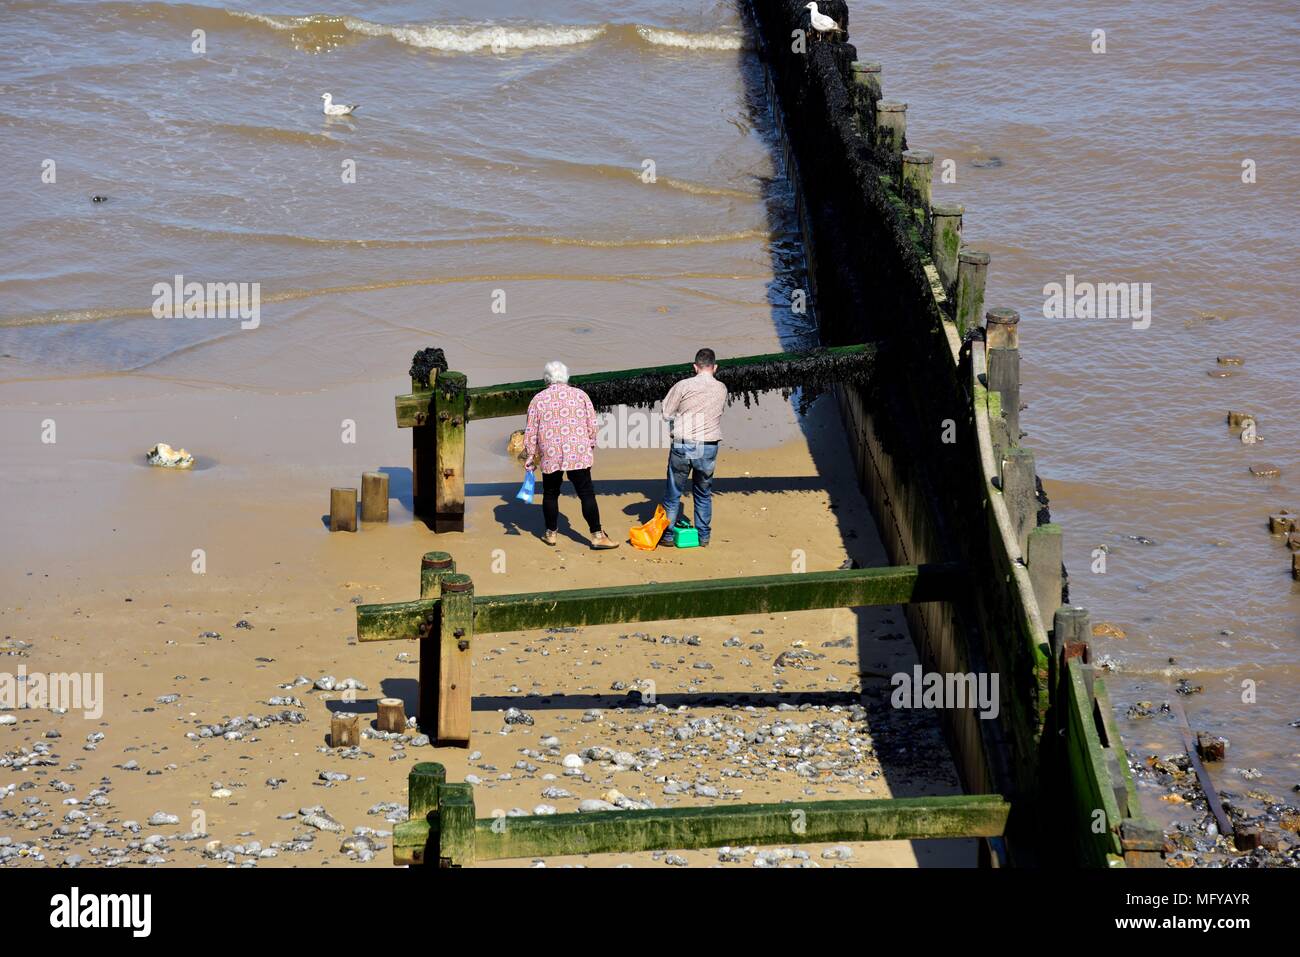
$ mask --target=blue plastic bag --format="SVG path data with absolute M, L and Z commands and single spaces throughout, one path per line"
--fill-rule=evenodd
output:
M 527 470 L 525 477 L 520 489 L 516 494 L 516 498 L 529 504 L 532 504 L 534 495 L 536 482 L 534 470 Z

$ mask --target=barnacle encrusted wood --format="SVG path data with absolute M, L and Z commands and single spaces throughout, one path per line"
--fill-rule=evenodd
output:
M 813 399 L 838 382 L 868 386 L 876 369 L 877 347 L 872 343 L 822 349 L 800 353 L 781 353 L 719 360 L 717 378 L 728 387 L 730 402 L 743 401 L 747 407 L 763 392 L 779 391 L 785 399 L 800 389 L 799 406 L 802 413 Z M 587 392 L 597 410 L 604 413 L 617 406 L 650 407 L 659 402 L 675 382 L 694 374 L 690 363 L 625 370 L 571 376 L 569 383 Z M 469 411 L 471 420 L 525 413 L 530 399 L 545 386 L 541 380 L 524 381 L 469 389 Z M 415 412 L 420 396 L 398 398 L 399 427 Z
M 800 389 L 799 408 L 802 413 L 815 397 L 837 384 L 850 384 L 874 390 L 880 346 L 870 342 L 797 353 L 780 353 L 720 360 L 716 377 L 729 387 L 729 401 L 743 400 L 748 407 L 761 392 L 780 391 L 785 399 Z M 606 412 L 619 405 L 650 407 L 659 402 L 675 382 L 694 374 L 690 363 L 613 371 L 570 376 L 569 384 L 587 391 L 597 411 Z M 524 414 L 532 398 L 546 386 L 542 379 L 468 388 L 468 417 L 472 420 Z M 402 428 L 422 425 L 430 413 L 430 392 L 422 390 L 396 397 L 397 426 Z
M 866 384 L 870 377 L 875 353 L 834 351 L 819 349 L 808 353 L 754 357 L 732 363 L 722 360 L 715 377 L 728 387 L 728 404 L 743 401 L 746 408 L 758 401 L 760 393 L 777 391 L 787 400 L 798 389 L 800 412 L 805 412 L 810 402 L 836 383 Z M 618 405 L 649 407 L 661 401 L 672 385 L 681 379 L 694 374 L 691 365 L 684 365 L 631 371 L 616 378 L 595 378 L 588 382 L 573 381 L 587 392 L 598 411 L 607 411 Z

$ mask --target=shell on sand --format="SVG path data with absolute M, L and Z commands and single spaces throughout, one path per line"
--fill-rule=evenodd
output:
M 148 464 L 157 467 L 183 470 L 192 469 L 194 465 L 194 458 L 186 449 L 174 449 L 165 443 L 159 443 L 149 450 L 146 457 Z

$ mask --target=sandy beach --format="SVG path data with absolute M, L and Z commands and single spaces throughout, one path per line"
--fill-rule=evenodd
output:
M 728 410 L 716 488 L 714 545 L 688 553 L 589 552 L 576 498 L 566 490 L 559 548 L 542 545 L 540 507 L 514 500 L 521 472 L 504 447 L 523 418 L 474 422 L 469 429 L 466 531 L 439 537 L 411 517 L 411 435 L 393 422 L 413 352 L 437 345 L 472 386 L 532 379 L 554 358 L 577 374 L 688 361 L 704 345 L 723 358 L 803 349 L 817 342 L 818 309 L 758 57 L 738 5 L 561 0 L 536 11 L 502 0 L 472 10 L 439 0 L 283 5 L 13 1 L 0 8 L 5 241 L 0 251 L 0 745 L 0 864 L 386 866 L 412 763 L 440 760 L 454 782 L 474 776 L 480 814 L 570 810 L 612 791 L 656 806 L 958 792 L 934 714 L 887 708 L 888 676 L 917 661 L 897 607 L 490 636 L 474 648 L 474 735 L 468 750 L 371 737 L 356 754 L 326 747 L 330 714 L 354 709 L 369 723 L 381 695 L 415 706 L 418 647 L 406 642 L 356 643 L 355 605 L 417 598 L 420 555 L 445 549 L 485 594 L 886 564 L 834 408 L 822 398 L 805 417 L 779 395 Z M 849 24 L 861 61 L 880 60 L 888 96 L 909 102 L 907 141 L 935 153 L 934 200 L 965 205 L 964 239 L 992 255 L 985 301 L 1022 315 L 1024 431 L 1063 537 L 1071 601 L 1089 607 L 1118 729 L 1139 772 L 1139 799 L 1190 863 L 1225 862 L 1203 804 L 1173 799 L 1169 760 L 1187 747 L 1165 704 L 1185 698 L 1191 727 L 1231 739 L 1229 757 L 1209 771 L 1228 803 L 1294 833 L 1300 585 L 1268 515 L 1299 508 L 1290 246 L 1286 210 L 1296 190 L 1294 8 L 1269 0 L 1247 17 L 1157 1 L 1103 58 L 1068 11 L 851 3 Z M 751 866 L 974 865 L 974 841 L 825 847 L 593 857 L 582 864 Z M 665 449 L 601 448 L 594 476 L 607 531 L 621 542 L 661 496 Z M 259 319 L 155 317 L 153 288 L 182 280 L 258 288 Z M 1148 324 L 1051 314 L 1041 290 L 1074 281 L 1147 287 Z M 328 531 L 329 490 L 379 468 L 389 473 L 391 522 L 346 535 Z M 103 687 L 102 715 L 6 706 L 19 675 L 78 674 Z M 159 441 L 194 452 L 197 468 L 180 474 L 147 467 L 144 454 Z M 1253 108 L 1223 112 L 1207 132 L 1205 103 L 1248 92 Z M 1231 409 L 1259 421 L 1257 443 L 1225 424 Z M 653 679 L 660 707 L 638 708 L 631 689 Z M 1103 3 L 1097 21 L 1126 24 L 1132 11 Z M 325 90 L 357 115 L 323 116 Z M 503 724 L 508 707 L 524 710 L 532 724 Z M 311 826 L 318 805 L 340 830 Z
M 419 645 L 405 642 L 356 643 L 355 604 L 417 598 L 419 557 L 432 548 L 450 551 L 481 594 L 786 572 L 798 547 L 809 570 L 884 563 L 864 501 L 845 472 L 819 478 L 815 460 L 842 453 L 843 434 L 826 399 L 799 425 L 788 402 L 732 407 L 716 485 L 714 542 L 710 549 L 591 552 L 573 495 L 563 497 L 560 546 L 542 546 L 540 508 L 513 500 L 521 470 L 503 451 L 513 419 L 478 422 L 471 428 L 466 532 L 436 536 L 410 515 L 408 434 L 390 426 L 329 461 L 307 426 L 359 405 L 390 413 L 393 389 L 370 386 L 275 398 L 272 426 L 265 397 L 178 393 L 126 409 L 97 397 L 113 384 L 70 382 L 60 392 L 78 399 L 56 415 L 63 431 L 54 447 L 32 440 L 32 414 L 5 414 L 4 440 L 19 448 L 17 473 L 43 479 L 40 511 L 7 505 L 2 520 L 34 545 L 4 554 L 3 635 L 7 661 L 32 673 L 103 672 L 103 716 L 29 710 L 0 730 L 0 786 L 13 784 L 0 834 L 31 849 L 18 862 L 213 865 L 390 864 L 385 833 L 404 816 L 407 771 L 415 761 L 442 761 L 451 780 L 475 780 L 478 814 L 533 812 L 541 804 L 563 812 L 612 790 L 658 807 L 823 798 L 958 793 L 957 783 L 933 713 L 887 708 L 888 682 L 872 676 L 911 669 L 916 656 L 898 608 L 846 610 L 483 636 L 474 656 L 473 740 L 467 750 L 367 737 L 358 753 L 326 747 L 331 711 L 356 711 L 372 727 L 377 697 L 400 696 L 415 713 Z M 664 450 L 599 450 L 595 474 L 604 523 L 621 541 L 660 495 Z M 822 858 L 822 845 L 767 850 L 772 866 L 972 864 L 974 842 L 854 844 L 849 858 Z M 328 488 L 378 466 L 391 469 L 390 523 L 332 535 L 323 520 Z M 183 422 L 201 465 L 190 474 L 151 469 L 124 451 L 152 428 L 149 409 Z M 755 866 L 752 850 L 592 856 L 572 863 Z M 633 755 L 631 765 L 587 758 L 580 773 L 566 775 L 562 759 L 597 746 Z M 301 717 L 240 728 L 241 738 L 195 737 L 203 727 L 285 714 Z M 93 495 L 76 470 L 97 459 L 122 459 Z M 321 804 L 343 832 L 316 831 L 297 812 Z M 324 676 L 361 683 L 353 701 L 313 686 Z M 656 682 L 658 707 L 641 706 L 629 691 L 645 678 Z M 204 853 L 210 841 L 245 851 L 224 862 Z M 340 847 L 357 828 L 371 842 L 349 856 Z M 531 726 L 503 723 L 508 706 L 532 716 Z M 205 551 L 206 573 L 192 572 L 195 548 Z M 178 823 L 150 825 L 160 811 Z M 70 807 L 90 818 L 64 820 Z M 44 747 L 50 763 L 30 761 Z

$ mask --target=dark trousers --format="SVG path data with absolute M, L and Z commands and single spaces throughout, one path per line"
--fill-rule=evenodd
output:
M 582 514 L 593 534 L 602 528 L 591 476 L 590 468 L 567 471 L 570 482 L 581 502 Z M 546 529 L 550 531 L 556 531 L 558 527 L 559 511 L 558 502 L 563 478 L 566 473 L 561 471 L 543 474 L 543 497 L 542 506 Z

